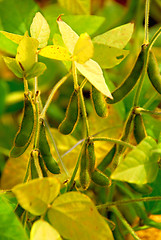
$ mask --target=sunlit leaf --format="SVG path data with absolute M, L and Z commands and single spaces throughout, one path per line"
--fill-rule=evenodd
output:
M 95 37 L 93 40 L 95 42 L 100 44 L 104 44 L 109 46 L 119 48 L 121 49 L 125 47 L 131 38 L 131 37 L 133 33 L 134 28 L 134 24 L 133 23 L 130 23 L 123 25 L 113 29 Z
M 17 49 L 17 52 L 16 59 L 21 65 L 23 70 L 26 71 L 30 70 L 34 63 L 35 63 L 36 59 L 36 52 L 39 42 L 35 39 L 25 36 L 24 36 L 22 40 L 21 40 L 19 45 Z
M 47 222 L 43 220 L 39 220 L 35 222 L 34 223 L 31 229 L 30 236 L 30 240 L 50 240 L 48 239 L 57 240 L 62 240 L 62 238 L 61 238 L 59 233 Z
M 41 75 L 42 73 L 43 75 L 43 73 L 46 69 L 46 65 L 44 63 L 40 62 L 35 62 L 37 63 L 34 63 L 33 67 L 28 71 L 30 72 L 27 72 L 25 76 L 27 78 L 25 79 L 30 79 L 36 77 L 37 75 L 37 77 Z
M 39 55 L 49 58 L 58 60 L 67 61 L 71 61 L 71 56 L 67 49 L 63 47 L 56 45 L 50 45 L 48 46 L 47 46 L 43 48 L 39 51 Z
M 4 31 L 0 31 L 0 33 L 1 33 L 9 39 L 14 42 L 18 44 L 19 44 L 23 37 L 23 36 L 16 34 L 11 33 Z
M 22 78 L 23 76 L 23 72 L 20 66 L 16 60 L 15 58 L 5 57 L 3 57 L 4 60 L 7 66 L 18 78 Z
M 70 53 L 72 53 L 73 54 L 75 46 L 79 38 L 79 36 L 74 32 L 70 26 L 63 21 L 62 20 L 60 16 L 57 20 L 57 21 L 59 28 L 61 34 L 63 39 L 64 43 L 68 49 Z
M 38 178 L 40 179 L 35 179 L 23 184 L 16 185 L 12 190 L 12 191 L 16 196 L 20 205 L 26 210 L 30 212 L 35 215 L 40 215 L 44 214 L 48 207 L 48 204 L 52 202 L 56 197 L 59 193 L 60 188 L 60 184 L 58 180 L 55 178 Z
M 80 73 L 90 81 L 90 83 L 102 93 L 110 98 L 112 98 L 111 94 L 105 82 L 105 79 L 104 79 L 102 70 L 98 64 L 94 61 L 91 59 L 89 60 L 83 64 L 82 64 L 75 62 L 75 64 Z
M 156 149 L 157 145 L 154 139 L 150 137 L 147 137 L 139 143 L 136 148 L 129 152 L 125 158 L 118 166 L 114 172 L 112 173 L 111 178 L 117 180 L 122 181 L 126 181 L 132 183 L 141 184 L 145 184 L 154 181 L 157 175 L 158 171 L 158 166 L 157 162 L 158 160 L 158 156 L 157 154 L 153 154 L 152 150 Z
M 45 47 L 47 44 L 50 34 L 50 29 L 48 24 L 46 20 L 42 15 L 39 11 L 38 14 L 37 12 L 30 27 L 30 31 L 31 35 L 32 38 L 36 38 L 39 42 L 39 48 Z
M 90 14 L 90 0 L 58 0 L 59 4 L 63 7 L 65 8 L 73 14 Z
M 11 206 L 6 200 L 3 196 L 0 196 L 0 239 L 3 240 L 11 239 L 12 240 L 21 240 L 19 239 L 27 240 L 28 238 L 26 233 L 22 225 L 15 214 L 14 214 L 13 210 Z
M 94 51 L 92 42 L 88 34 L 86 33 L 82 34 L 81 34 L 75 46 L 73 54 L 74 56 L 74 60 L 81 64 L 85 63 L 88 60 L 93 56 L 93 53 Z
M 108 45 L 94 43 L 94 54 L 93 58 L 101 67 L 102 68 L 111 68 L 117 65 L 122 61 L 123 61 L 125 57 L 129 54 L 129 51 L 127 50 L 119 49 L 114 47 L 106 46 Z
M 77 240 L 81 239 L 86 240 L 100 240 L 104 239 L 113 240 L 112 233 L 108 225 L 103 218 L 98 212 L 92 201 L 85 195 L 78 192 L 69 192 L 58 197 L 53 203 L 51 207 L 48 212 L 48 218 L 51 223 L 58 231 L 64 238 L 68 239 Z

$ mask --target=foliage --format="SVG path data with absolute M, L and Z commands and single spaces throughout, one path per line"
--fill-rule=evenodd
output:
M 1 53 L 0 82 L 0 133 L 0 165 L 1 181 L 0 204 L 0 236 L 1 240 L 14 239 L 46 240 L 51 239 L 56 240 L 103 239 L 116 240 L 125 239 L 128 232 L 138 240 L 137 230 L 149 227 L 161 228 L 160 224 L 147 217 L 152 213 L 160 213 L 160 171 L 161 143 L 160 100 L 161 78 L 159 70 L 160 32 L 159 21 L 156 17 L 158 25 L 148 28 L 149 12 L 149 2 L 130 0 L 126 7 L 114 1 L 66 0 L 50 1 L 41 1 L 42 5 L 33 0 L 19 1 L 12 0 L 8 1 L 0 0 L 0 49 Z M 155 16 L 153 12 L 155 3 L 151 3 L 151 16 Z M 145 28 L 141 25 L 145 16 Z M 140 221 L 134 226 L 138 217 Z

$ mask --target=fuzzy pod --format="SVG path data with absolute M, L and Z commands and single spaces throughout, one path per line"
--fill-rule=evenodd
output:
M 137 143 L 139 143 L 147 136 L 143 120 L 141 114 L 136 114 L 134 118 L 134 136 L 136 140 Z
M 40 124 L 40 128 L 39 141 L 39 149 L 42 157 L 47 168 L 50 172 L 54 174 L 58 174 L 60 173 L 60 169 L 58 164 L 54 158 L 53 157 L 51 153 L 48 141 L 46 136 L 45 127 L 43 120 L 42 121 Z
M 128 76 L 123 82 L 120 86 L 119 86 L 111 93 L 114 99 L 106 98 L 106 102 L 109 104 L 113 104 L 118 102 L 122 100 L 124 98 L 129 94 L 136 84 L 141 75 L 143 69 L 144 63 L 144 58 L 146 50 L 146 49 L 145 45 L 143 45 L 138 57 L 134 66 L 131 72 Z
M 79 100 L 77 91 L 73 91 L 73 92 L 70 98 L 66 112 L 66 115 L 64 119 L 61 124 L 60 124 L 58 128 L 61 133 L 67 135 L 73 132 L 76 126 L 79 119 Z
M 96 157 L 95 157 L 94 142 L 92 140 L 88 140 L 90 141 L 87 143 L 87 155 L 89 163 L 88 164 L 88 169 L 89 173 L 93 172 L 95 168 Z
M 160 95 L 161 93 L 161 79 L 160 70 L 156 59 L 152 51 L 150 51 L 149 54 L 149 59 L 147 71 L 148 72 L 148 76 L 150 80 L 151 83 L 155 89 Z
M 106 101 L 104 95 L 99 91 L 92 85 L 91 86 L 91 97 L 95 111 L 96 111 L 97 115 L 103 118 L 107 117 L 109 112 L 108 106 Z
M 35 162 L 35 156 L 36 158 L 35 154 L 38 154 L 38 152 L 36 153 L 32 151 L 30 155 L 30 165 L 31 175 L 31 179 L 34 179 L 39 177 L 36 167 Z
M 106 155 L 99 165 L 98 164 L 98 168 L 100 171 L 104 171 L 112 161 L 116 152 L 116 143 Z
M 38 157 L 39 165 L 41 169 L 43 177 L 47 177 L 48 176 L 46 171 L 43 159 L 41 156 L 40 152 L 38 155 Z
M 135 191 L 138 193 L 143 194 L 141 195 L 146 195 L 151 193 L 152 191 L 151 185 L 150 187 L 148 184 L 144 184 L 138 185 L 140 184 L 135 184 L 129 183 L 128 185 Z
M 22 147 L 16 147 L 14 144 L 10 152 L 10 157 L 17 158 L 23 154 L 26 150 L 28 147 L 30 143 L 30 140 L 27 144 Z
M 103 187 L 108 186 L 112 183 L 111 182 L 110 180 L 105 174 L 98 170 L 95 170 L 91 175 L 91 180 L 98 185 Z
M 34 112 L 32 100 L 27 97 L 26 96 L 24 103 L 23 116 L 20 128 L 16 135 L 14 142 L 14 145 L 17 147 L 22 147 L 26 145 L 30 140 L 31 142 L 31 137 L 34 127 Z
M 90 176 L 88 170 L 89 164 L 89 160 L 87 156 L 87 144 L 85 144 L 83 148 L 80 160 L 80 169 L 79 180 L 81 187 L 85 190 L 89 187 L 90 183 Z

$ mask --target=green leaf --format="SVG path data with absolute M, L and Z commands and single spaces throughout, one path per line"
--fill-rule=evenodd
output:
M 39 48 L 42 48 L 46 46 L 50 35 L 50 29 L 48 24 L 46 20 L 42 15 L 39 11 L 38 14 L 37 12 L 30 27 L 30 31 L 31 35 L 32 38 L 36 38 L 39 42 Z
M 4 113 L 6 101 L 6 98 L 8 94 L 8 86 L 5 80 L 4 82 L 1 78 L 0 81 L 0 116 Z
M 86 15 L 90 14 L 90 0 L 58 0 L 59 4 L 63 7 L 69 11 L 73 14 L 86 14 Z
M 119 27 L 113 29 L 95 37 L 93 40 L 93 41 L 97 43 L 106 45 L 117 48 L 123 49 L 127 44 L 131 38 L 131 37 L 133 33 L 134 28 L 134 24 L 133 23 L 130 23 L 123 25 Z
M 23 37 L 23 36 L 16 34 L 11 33 L 3 31 L 0 31 L 0 33 L 1 33 L 6 37 L 15 43 L 19 44 Z
M 81 64 L 84 63 L 92 57 L 94 52 L 93 45 L 91 40 L 88 34 L 86 33 L 82 34 L 81 34 L 75 46 L 73 54 L 74 58 L 74 60 Z
M 5 57 L 3 57 L 4 60 L 8 68 L 19 78 L 23 78 L 23 72 L 20 66 L 15 58 Z
M 125 181 L 130 183 L 143 184 L 149 183 L 154 181 L 157 175 L 158 171 L 158 167 L 157 163 L 158 159 L 158 155 L 156 154 L 152 154 L 153 149 L 157 149 L 157 145 L 154 139 L 148 136 L 149 137 L 144 138 L 133 150 L 129 152 L 125 158 L 118 166 L 111 176 L 112 179 L 121 181 Z
M 0 236 L 1 240 L 21 240 L 19 239 L 27 240 L 28 238 L 26 233 L 23 227 L 14 213 L 11 206 L 8 203 L 3 196 L 0 196 Z
M 34 221 L 33 227 L 32 225 L 30 236 L 30 240 L 50 240 L 48 239 L 57 240 L 62 240 L 62 238 L 61 238 L 59 233 L 47 222 L 43 220 L 39 220 L 35 222 Z
M 123 61 L 125 57 L 129 54 L 129 52 L 128 50 L 124 50 L 117 48 L 108 46 L 103 44 L 99 44 L 94 42 L 94 54 L 93 58 L 101 67 L 102 68 L 111 68 L 117 65 L 122 61 Z
M 82 15 L 76 16 L 78 15 L 64 15 L 63 17 L 62 15 L 62 20 L 63 20 L 77 32 L 79 35 L 84 32 L 86 32 L 90 35 L 94 34 L 104 22 L 105 20 L 105 18 L 101 16 L 89 15 L 91 16 Z
M 39 51 L 39 55 L 41 55 L 41 56 L 53 59 L 65 61 L 71 61 L 71 56 L 67 49 L 63 47 L 56 45 L 51 45 L 47 46 L 43 48 Z
M 105 79 L 104 79 L 102 70 L 98 64 L 94 61 L 91 59 L 89 60 L 83 64 L 82 64 L 75 62 L 76 67 L 83 76 L 86 77 L 89 82 L 102 93 L 110 98 L 112 98 L 111 94 L 105 82 Z
M 19 45 L 17 49 L 17 51 L 16 60 L 21 64 L 23 71 L 27 72 L 29 70 L 32 68 L 36 60 L 36 51 L 38 47 L 38 43 L 39 44 L 37 40 L 26 36 L 24 36 Z
M 46 65 L 44 63 L 40 62 L 35 62 L 37 63 L 34 63 L 33 67 L 27 72 L 25 77 L 27 78 L 25 79 L 30 79 L 36 77 L 37 77 L 43 74 L 43 73 L 46 69 Z
M 48 204 L 52 202 L 57 196 L 59 193 L 60 188 L 60 184 L 58 180 L 55 178 L 38 178 L 40 179 L 35 179 L 23 184 L 16 185 L 12 190 L 18 200 L 19 204 L 26 210 L 30 212 L 34 215 L 41 215 L 45 213 L 48 207 Z
M 51 223 L 58 231 L 64 238 L 68 239 L 77 240 L 81 239 L 86 240 L 100 240 L 104 239 L 113 240 L 112 233 L 108 225 L 103 218 L 98 212 L 92 201 L 85 195 L 78 192 L 70 192 L 62 195 L 57 198 L 53 203 L 51 207 L 48 212 L 48 218 Z

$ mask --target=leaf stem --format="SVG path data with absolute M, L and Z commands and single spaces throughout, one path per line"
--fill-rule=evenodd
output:
M 118 207 L 110 207 L 110 209 L 119 219 L 124 226 L 126 228 L 127 232 L 131 234 L 135 240 L 141 240 L 136 234 L 133 229 L 125 219 L 122 215 L 121 212 L 116 208 Z
M 144 40 L 144 44 L 148 44 L 149 42 L 149 28 L 148 30 L 149 24 L 149 14 L 150 4 L 150 0 L 146 0 L 145 9 L 145 30 L 144 34 L 145 32 Z
M 0 147 L 0 153 L 8 157 L 9 157 L 10 153 L 10 150 L 7 149 L 1 146 Z
M 105 141 L 115 143 L 126 147 L 134 149 L 136 147 L 131 144 L 118 139 L 114 139 L 106 137 L 101 137 L 95 138 L 91 137 L 90 139 L 94 141 Z
M 72 188 L 76 174 L 78 170 L 79 166 L 80 159 L 82 154 L 82 151 L 84 147 L 85 143 L 85 141 L 84 141 L 81 148 L 78 158 L 77 162 L 74 169 L 72 176 L 69 183 L 67 187 L 67 192 L 70 191 L 71 187 Z
M 26 78 L 25 77 L 23 78 L 24 82 L 24 92 L 27 93 L 28 93 L 28 89 L 29 91 L 28 86 L 28 82 Z
M 58 89 L 68 78 L 71 74 L 70 72 L 67 74 L 61 79 L 59 81 L 53 88 L 47 100 L 43 109 L 41 113 L 40 118 L 44 119 L 46 112 L 55 94 Z
M 99 205 L 95 206 L 97 207 L 97 209 L 107 208 L 112 206 L 116 206 L 128 204 L 139 202 L 144 202 L 153 201 L 157 201 L 161 200 L 161 196 L 155 196 L 153 197 L 146 197 L 135 199 L 121 200 L 112 202 L 108 202 L 104 204 Z
M 79 88 L 78 82 L 77 71 L 74 60 L 72 63 L 72 71 L 74 83 L 74 89 L 78 90 L 77 89 Z
M 38 78 L 39 77 L 35 76 L 34 81 L 34 90 L 35 96 L 38 90 Z M 38 62 L 38 54 L 36 54 L 36 57 L 35 62 Z

